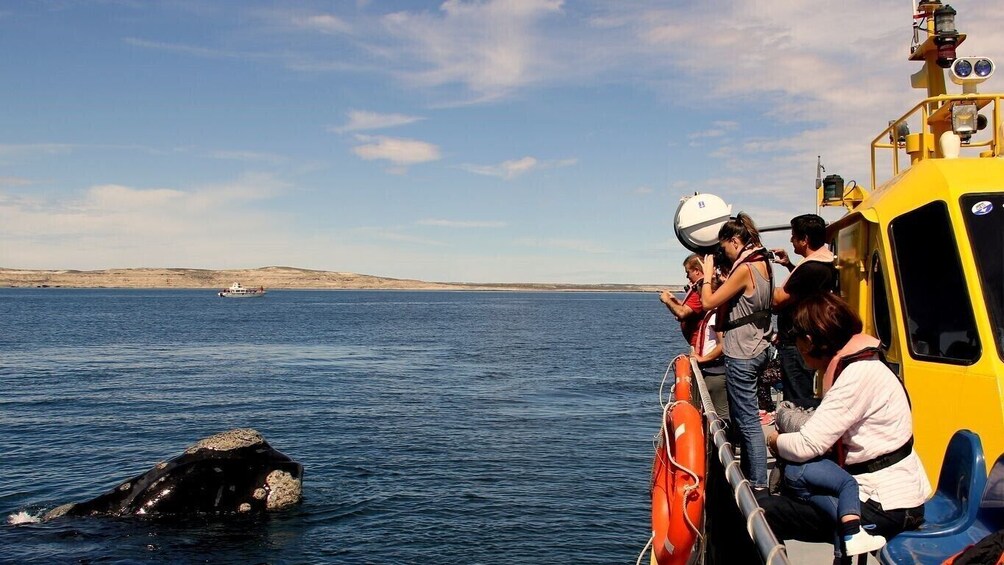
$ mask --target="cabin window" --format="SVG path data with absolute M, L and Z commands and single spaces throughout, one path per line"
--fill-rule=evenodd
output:
M 1004 194 L 971 194 L 962 197 L 960 201 L 962 215 L 965 221 L 988 312 L 990 317 L 991 325 L 994 329 L 998 355 L 1004 358 L 1004 283 Z
M 883 349 L 888 349 L 891 343 L 892 336 L 891 323 L 891 316 L 882 267 L 878 251 L 873 254 L 870 277 L 871 283 L 874 327 Z
M 946 202 L 937 201 L 902 215 L 891 222 L 890 229 L 896 272 L 902 288 L 901 295 L 910 354 L 917 359 L 956 364 L 971 364 L 979 358 L 981 348 L 956 241 L 952 230 Z

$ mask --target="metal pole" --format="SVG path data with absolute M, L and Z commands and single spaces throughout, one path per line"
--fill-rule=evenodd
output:
M 748 533 L 756 546 L 765 565 L 790 565 L 785 546 L 777 539 L 767 522 L 763 510 L 758 504 L 747 479 L 743 476 L 731 445 L 727 440 L 724 425 L 714 408 L 709 392 L 696 362 L 691 358 L 694 379 L 697 383 L 702 405 L 702 412 L 708 421 L 708 433 L 712 436 L 714 447 L 717 451 L 718 458 L 725 469 L 726 478 L 733 491 L 737 505 L 746 521 Z

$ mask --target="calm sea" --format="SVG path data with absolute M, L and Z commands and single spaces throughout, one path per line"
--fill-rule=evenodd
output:
M 220 299 L 211 291 L 3 289 L 0 295 L 0 562 L 6 563 L 589 563 L 633 563 L 650 534 L 648 487 L 653 437 L 659 425 L 658 384 L 669 359 L 683 347 L 677 326 L 654 294 L 346 291 L 273 291 L 261 299 Z M 234 427 L 254 427 L 276 448 L 305 465 L 304 502 L 293 510 L 257 520 L 225 521 L 72 518 L 41 524 L 7 525 L 7 517 L 24 511 L 34 516 L 61 503 L 91 498 L 183 451 L 197 439 Z

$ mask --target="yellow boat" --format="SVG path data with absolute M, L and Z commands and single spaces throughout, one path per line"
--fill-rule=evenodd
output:
M 980 94 L 977 86 L 993 74 L 995 65 L 990 58 L 961 56 L 955 51 L 967 37 L 954 28 L 955 10 L 936 0 L 921 0 L 914 16 L 915 39 L 907 57 L 923 65 L 911 78 L 913 87 L 926 90 L 928 96 L 902 116 L 888 123 L 871 142 L 871 187 L 847 186 L 834 174 L 816 186 L 819 206 L 844 206 L 848 213 L 827 228 L 839 273 L 839 291 L 863 320 L 866 332 L 880 338 L 890 364 L 899 371 L 912 400 L 915 446 L 934 486 L 943 481 L 928 510 L 959 513 L 951 531 L 895 536 L 878 556 L 882 563 L 940 563 L 990 528 L 1003 528 L 1004 524 L 983 518 L 987 503 L 1004 505 L 1004 501 L 981 501 L 987 470 L 1004 451 L 1004 158 L 1004 93 Z M 729 456 L 733 456 L 714 414 L 706 422 L 707 447 L 713 461 L 720 460 L 726 481 L 708 485 L 708 517 L 714 520 L 713 491 L 731 485 L 735 491 L 727 494 L 744 515 L 746 527 L 764 563 L 790 563 L 785 547 L 777 542 Z M 711 547 L 721 542 L 721 533 L 705 531 Z M 946 74 L 963 92 L 949 95 Z M 712 551 L 694 550 L 714 562 Z M 710 412 L 710 398 L 705 398 L 705 416 Z M 1004 469 L 994 467 L 991 479 Z M 942 492 L 953 485 L 958 492 Z

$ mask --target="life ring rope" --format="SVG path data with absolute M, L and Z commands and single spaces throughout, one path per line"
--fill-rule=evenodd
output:
M 682 360 L 686 362 L 687 371 L 689 374 L 689 358 L 685 355 L 681 354 L 672 360 L 667 367 L 660 385 L 660 400 L 663 410 L 661 433 L 666 446 L 671 445 L 667 423 L 671 411 L 675 406 L 684 401 L 678 400 L 667 403 L 662 403 L 662 392 L 670 371 L 680 364 Z M 693 470 L 678 463 L 673 456 L 671 450 L 667 449 L 666 452 L 668 461 L 691 476 L 695 482 L 692 486 L 685 487 L 685 490 L 692 491 L 697 489 L 701 483 L 701 479 Z M 695 532 L 700 537 L 699 528 L 694 527 L 693 524 L 689 524 Z M 690 378 L 689 375 L 685 378 Z
M 689 356 L 681 355 L 672 360 L 666 370 L 659 388 L 659 398 L 662 409 L 662 422 L 654 444 L 655 455 L 651 485 L 653 504 L 652 510 L 653 524 L 652 535 L 638 559 L 638 564 L 646 552 L 651 552 L 653 564 L 666 565 L 685 562 L 695 549 L 700 550 L 705 541 L 699 526 L 703 512 L 705 442 L 703 420 L 699 411 L 693 406 L 691 397 L 693 381 Z M 665 401 L 663 395 L 670 373 L 675 367 L 675 378 L 670 400 Z
M 683 500 L 688 501 L 692 493 L 702 487 L 701 479 L 695 471 L 679 463 L 672 455 L 672 450 L 667 448 L 666 453 L 668 461 L 673 465 L 689 475 L 693 478 L 694 484 L 685 486 L 684 491 L 685 495 Z M 667 446 L 671 445 L 670 443 L 668 427 L 666 423 L 670 412 L 676 405 L 684 401 L 677 401 L 671 403 L 665 407 L 663 412 L 662 433 Z M 683 517 L 686 523 L 696 535 L 699 541 L 703 543 L 703 536 L 697 526 L 692 523 L 687 512 L 683 512 Z

